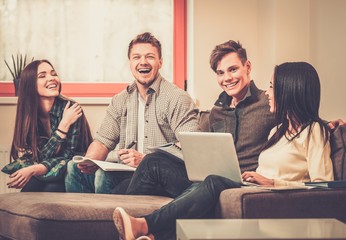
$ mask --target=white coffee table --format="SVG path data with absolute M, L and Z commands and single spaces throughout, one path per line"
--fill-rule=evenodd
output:
M 346 224 L 343 223 L 335 219 L 220 219 L 204 220 L 177 220 L 177 240 L 200 240 L 204 239 L 231 240 L 237 239 L 241 240 L 270 239 L 288 239 L 292 240 L 303 239 L 346 239 Z

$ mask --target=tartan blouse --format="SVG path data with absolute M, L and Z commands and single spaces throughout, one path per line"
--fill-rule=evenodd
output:
M 48 170 L 48 171 L 62 160 L 64 160 L 67 162 L 74 156 L 78 146 L 79 134 L 80 136 L 81 117 L 75 123 L 70 126 L 68 133 L 65 139 L 63 139 L 57 134 L 56 130 L 59 124 L 62 119 L 64 108 L 68 101 L 60 96 L 56 98 L 51 110 L 49 113 L 50 119 L 51 135 L 47 137 L 42 125 L 38 124 L 38 129 L 40 137 L 41 143 L 38 150 L 38 162 L 44 165 Z M 71 101 L 71 105 L 75 103 Z

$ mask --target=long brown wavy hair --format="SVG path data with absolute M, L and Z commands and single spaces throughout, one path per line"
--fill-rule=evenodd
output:
M 11 150 L 10 161 L 18 158 L 20 153 L 24 153 L 29 151 L 32 155 L 32 161 L 38 161 L 38 142 L 39 138 L 37 128 L 38 130 L 38 114 L 40 105 L 39 104 L 39 97 L 37 89 L 37 71 L 40 64 L 46 62 L 54 69 L 51 63 L 47 60 L 35 60 L 27 65 L 23 70 L 20 76 L 17 107 L 14 132 Z M 89 125 L 84 114 L 83 113 L 81 121 L 80 138 L 79 145 L 77 150 L 81 152 L 85 152 L 87 148 L 92 141 L 92 137 Z M 57 97 L 64 99 L 68 99 L 60 95 Z M 60 84 L 59 93 L 61 92 L 61 86 Z

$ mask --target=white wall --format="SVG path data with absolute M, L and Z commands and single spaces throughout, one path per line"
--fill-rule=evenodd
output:
M 346 99 L 345 95 L 346 87 L 346 64 L 345 60 L 346 52 L 346 29 L 345 25 L 346 21 L 346 1 L 342 0 L 316 0 L 311 2 L 311 26 L 310 45 L 311 61 L 316 67 L 322 80 L 322 91 L 321 112 L 322 116 L 329 116 L 333 119 L 339 117 L 346 120 Z
M 209 55 L 215 46 L 228 40 L 239 40 L 247 50 L 250 59 L 253 67 L 252 76 L 258 87 L 266 89 L 274 66 L 287 61 L 307 61 L 314 65 L 318 72 L 322 83 L 321 115 L 325 120 L 339 118 L 346 119 L 346 99 L 343 95 L 346 88 L 346 71 L 344 71 L 345 63 L 343 59 L 346 53 L 346 29 L 343 25 L 346 21 L 346 1 L 342 0 L 215 0 L 188 0 L 188 10 L 189 14 L 188 21 L 188 76 L 190 93 L 198 102 L 201 109 L 210 109 L 221 91 L 215 79 L 215 75 L 209 65 Z

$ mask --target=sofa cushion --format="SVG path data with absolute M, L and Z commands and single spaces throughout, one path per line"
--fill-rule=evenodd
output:
M 171 198 L 152 196 L 130 196 L 116 195 L 94 194 L 64 193 L 22 193 L 10 193 L 0 194 L 0 236 L 11 239 L 49 240 L 70 240 L 84 240 L 117 239 L 118 236 L 112 219 L 112 215 L 115 207 L 120 206 L 127 210 L 131 215 L 140 216 L 150 213 L 171 201 Z
M 334 176 L 335 180 L 346 180 L 346 125 L 342 125 L 344 126 L 339 126 L 331 133 L 330 137 L 331 153 L 331 157 L 333 164 Z
M 279 191 L 274 191 L 251 187 L 244 188 L 228 189 L 221 193 L 219 203 L 217 209 L 217 216 L 223 218 L 335 218 L 346 223 L 346 189 L 319 189 L 301 190 Z

